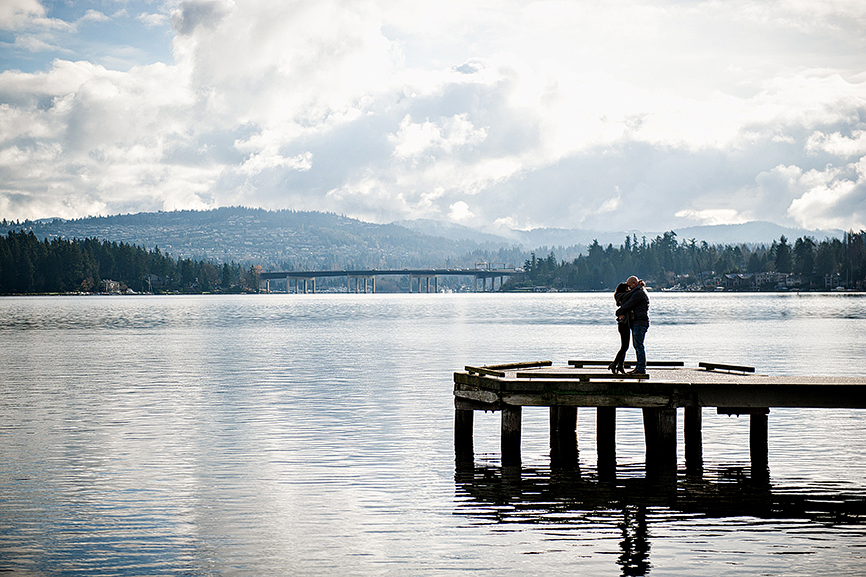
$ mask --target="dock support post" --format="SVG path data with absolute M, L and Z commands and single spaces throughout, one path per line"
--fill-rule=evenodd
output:
M 550 416 L 550 435 L 551 463 L 554 467 L 569 468 L 576 467 L 578 462 L 578 445 L 576 429 L 577 425 L 577 407 L 569 406 L 551 406 L 549 410 Z
M 615 446 L 616 426 L 616 407 L 597 407 L 597 429 L 596 433 L 597 441 L 598 469 L 600 478 L 608 480 L 616 477 L 616 450 Z
M 676 472 L 676 409 L 666 408 L 643 408 L 643 415 L 645 437 L 647 470 L 649 474 Z
M 474 410 L 455 409 L 454 437 L 455 459 L 458 464 L 472 464 L 474 461 L 474 441 L 473 437 L 474 419 Z
M 502 464 L 504 467 L 513 466 L 520 466 L 521 462 L 521 427 L 522 407 L 519 406 L 503 404 L 501 408 L 501 444 Z
M 684 435 L 685 455 L 687 474 L 701 476 L 703 471 L 702 460 L 702 408 L 699 406 L 687 406 L 684 410 Z
M 750 415 L 750 451 L 752 474 L 753 479 L 763 479 L 769 476 L 768 459 L 768 418 L 769 408 L 753 411 Z

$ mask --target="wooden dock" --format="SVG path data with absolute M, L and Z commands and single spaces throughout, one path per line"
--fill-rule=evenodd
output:
M 756 374 L 754 367 L 702 362 L 692 369 L 679 361 L 647 363 L 649 375 L 613 375 L 606 368 L 609 361 L 573 361 L 559 368 L 547 361 L 464 367 L 464 371 L 454 373 L 455 431 L 455 454 L 458 465 L 474 462 L 473 424 L 475 410 L 501 411 L 501 453 L 503 466 L 520 466 L 521 412 L 523 406 L 546 406 L 550 408 L 550 435 L 551 457 L 553 466 L 571 466 L 577 463 L 577 411 L 579 407 L 595 407 L 597 411 L 597 444 L 600 474 L 610 474 L 616 467 L 615 444 L 616 408 L 641 408 L 643 412 L 647 472 L 676 471 L 676 410 L 684 407 L 684 446 L 687 471 L 696 473 L 702 471 L 702 411 L 704 407 L 715 408 L 719 414 L 750 415 L 750 452 L 753 475 L 768 474 L 768 415 L 771 408 L 786 407 L 834 409 L 866 409 L 866 377 L 776 376 Z

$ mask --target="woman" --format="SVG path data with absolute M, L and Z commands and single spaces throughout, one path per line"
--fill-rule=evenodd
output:
M 618 373 L 625 374 L 624 365 L 624 359 L 630 345 L 630 325 L 628 315 L 617 317 L 617 324 L 621 342 L 621 347 L 614 360 L 608 367 L 614 374 Z M 614 297 L 618 309 L 627 300 L 629 293 L 629 286 L 625 283 L 620 283 L 615 290 Z

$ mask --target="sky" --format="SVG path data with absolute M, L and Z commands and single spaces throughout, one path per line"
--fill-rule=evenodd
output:
M 806 229 L 866 230 L 866 2 L 855 0 L 512 1 L 290 0 L 88 1 L 0 0 L 0 218 L 17 220 L 240 206 L 332 212 L 372 222 L 427 218 L 488 230 L 551 227 L 605 231 L 668 230 L 690 226 L 765 221 Z

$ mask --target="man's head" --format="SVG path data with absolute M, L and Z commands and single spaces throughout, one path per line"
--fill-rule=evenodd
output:
M 627 279 L 626 284 L 628 285 L 629 289 L 632 289 L 639 285 L 639 279 L 635 276 L 631 276 Z

